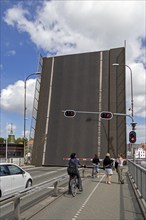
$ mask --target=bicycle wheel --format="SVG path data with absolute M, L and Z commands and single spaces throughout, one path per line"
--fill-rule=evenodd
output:
M 71 193 L 73 197 L 75 197 L 77 193 L 78 188 L 77 187 L 76 178 L 72 178 L 74 179 L 71 179 L 70 183 Z

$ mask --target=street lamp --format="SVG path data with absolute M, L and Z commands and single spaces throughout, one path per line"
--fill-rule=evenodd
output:
M 125 66 L 130 70 L 131 78 L 131 116 L 133 117 L 134 116 L 133 109 L 133 86 L 132 75 L 132 71 L 131 69 L 128 65 L 124 64 L 114 63 L 111 65 L 116 66 Z
M 24 148 L 25 150 L 26 136 L 26 113 L 27 109 L 26 104 L 26 85 L 28 78 L 34 75 L 39 75 L 42 73 L 40 72 L 35 72 L 27 76 L 24 82 Z

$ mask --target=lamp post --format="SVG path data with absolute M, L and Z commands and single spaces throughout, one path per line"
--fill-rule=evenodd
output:
M 27 110 L 26 103 L 26 85 L 28 78 L 34 75 L 39 75 L 42 73 L 40 72 L 35 72 L 27 76 L 24 82 L 24 148 L 25 150 L 26 138 L 26 114 Z
M 133 87 L 132 74 L 132 70 L 131 69 L 128 65 L 124 64 L 114 63 L 111 65 L 116 66 L 123 66 L 127 67 L 130 71 L 131 77 L 131 113 L 132 119 L 134 114 L 133 111 Z M 131 123 L 132 127 L 132 130 L 134 130 L 136 125 L 136 123 L 134 122 Z M 133 154 L 133 162 L 135 160 L 135 156 Z M 126 153 L 126 158 L 127 156 L 127 151 Z
M 132 70 L 131 69 L 128 65 L 124 64 L 114 63 L 111 65 L 116 66 L 125 66 L 130 70 L 131 78 L 131 116 L 133 117 L 134 116 L 133 109 L 133 85 L 132 74 Z

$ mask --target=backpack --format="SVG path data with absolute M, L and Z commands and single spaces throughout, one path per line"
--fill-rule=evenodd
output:
M 76 165 L 74 161 L 70 160 L 69 163 L 69 167 L 68 165 L 67 171 L 69 175 L 75 175 L 76 173 Z

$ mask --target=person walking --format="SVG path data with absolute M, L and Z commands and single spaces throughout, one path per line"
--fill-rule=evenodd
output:
M 118 157 L 115 163 L 115 167 L 118 175 L 118 183 L 124 184 L 123 171 L 124 167 L 123 166 L 124 162 L 123 155 L 122 154 L 118 154 Z
M 113 161 L 110 157 L 110 154 L 108 153 L 107 152 L 106 156 L 103 161 L 103 166 L 105 170 L 106 178 L 106 182 L 107 184 L 111 184 L 112 175 L 113 173 L 112 169 Z
M 92 160 L 93 167 L 92 168 L 92 178 L 97 177 L 97 175 L 99 172 L 99 165 L 100 161 L 96 153 L 94 157 Z

